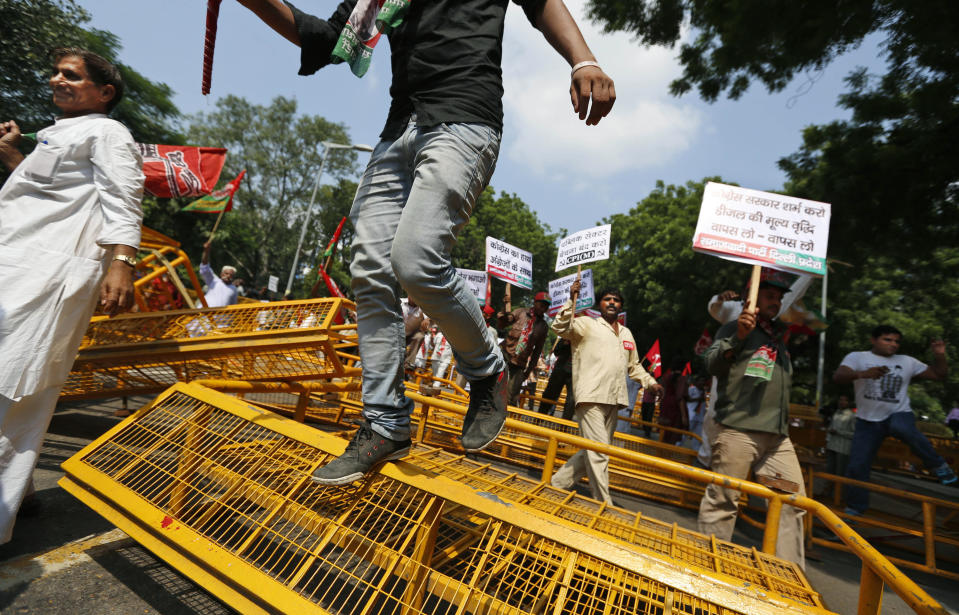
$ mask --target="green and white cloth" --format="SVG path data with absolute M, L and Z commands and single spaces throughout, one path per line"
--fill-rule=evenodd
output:
M 360 0 L 356 5 L 341 33 L 332 53 L 331 63 L 339 63 L 346 62 L 357 77 L 362 77 L 369 68 L 374 48 L 383 34 L 388 34 L 401 24 L 409 8 L 410 0 Z

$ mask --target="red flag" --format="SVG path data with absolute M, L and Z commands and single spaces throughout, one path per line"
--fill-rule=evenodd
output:
M 233 198 L 245 174 L 246 170 L 242 170 L 238 176 L 224 187 L 200 198 L 181 209 L 181 211 L 193 211 L 205 213 L 218 213 L 232 210 Z
M 687 362 L 681 374 L 683 376 L 687 376 L 692 375 L 692 371 L 690 362 Z
M 713 342 L 713 340 L 707 328 L 704 328 L 700 338 L 699 338 L 694 346 L 694 353 L 698 356 L 702 356 Z
M 225 161 L 226 149 L 221 148 L 165 145 L 137 143 L 143 160 L 143 171 L 145 175 L 145 190 L 152 195 L 165 198 L 199 196 L 210 193 L 217 184 Z
M 324 261 L 324 267 L 328 266 L 326 264 L 336 252 L 336 247 L 343 229 L 347 217 L 343 217 L 337 227 L 333 235 L 321 257 Z
M 319 271 L 324 281 L 331 296 L 345 298 L 345 296 L 340 290 L 336 284 L 328 275 L 325 269 L 319 266 Z
M 657 339 L 646 354 L 645 359 L 649 362 L 649 366 L 647 369 L 655 378 L 659 378 L 662 373 L 662 363 L 659 340 Z

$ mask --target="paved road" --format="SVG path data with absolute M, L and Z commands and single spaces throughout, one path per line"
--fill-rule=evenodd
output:
M 154 556 L 55 484 L 62 474 L 60 464 L 120 420 L 112 415 L 120 402 L 114 401 L 64 405 L 55 415 L 45 441 L 36 478 L 42 510 L 39 516 L 18 521 L 12 542 L 0 547 L 0 614 L 73 615 L 151 615 L 225 615 L 234 612 Z M 855 614 L 860 572 L 859 561 L 838 551 L 822 551 L 822 561 L 809 560 L 806 573 L 814 587 L 823 594 L 829 608 L 843 614 Z M 695 529 L 695 513 L 620 496 L 617 503 L 660 519 L 671 519 L 688 528 Z M 953 613 L 959 614 L 959 595 L 955 583 L 930 575 L 910 574 L 914 580 Z M 884 615 L 906 615 L 912 612 L 896 595 L 887 590 L 883 602 Z M 735 541 L 759 546 L 760 535 L 748 529 L 736 533 Z M 148 399 L 130 400 L 131 409 Z M 959 490 L 939 493 L 948 497 Z

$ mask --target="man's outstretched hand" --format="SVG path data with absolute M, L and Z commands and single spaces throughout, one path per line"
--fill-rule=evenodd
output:
M 587 125 L 596 125 L 610 112 L 616 99 L 614 81 L 599 68 L 594 66 L 586 66 L 573 73 L 570 94 L 574 112 L 578 113 L 580 120 L 585 120 Z

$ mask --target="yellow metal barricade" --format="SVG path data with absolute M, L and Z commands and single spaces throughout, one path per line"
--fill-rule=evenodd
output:
M 296 380 L 342 378 L 358 374 L 358 370 L 344 366 L 337 351 L 355 346 L 355 327 L 333 324 L 340 311 L 352 307 L 350 302 L 336 297 L 314 300 L 231 306 L 222 308 L 129 314 L 107 319 L 95 319 L 90 324 L 74 365 L 61 394 L 62 400 L 160 392 L 175 382 L 206 378 L 237 380 Z
M 643 464 L 625 463 L 613 456 L 609 465 L 610 487 L 618 491 L 692 509 L 698 507 L 704 488 L 701 483 L 668 476 Z M 304 419 L 348 429 L 361 417 L 362 406 L 358 389 L 335 396 L 313 395 L 305 405 L 297 392 L 287 393 L 261 391 L 244 396 L 249 400 L 267 409 L 294 417 L 298 409 L 302 409 Z M 417 406 L 411 418 L 411 427 L 417 442 L 456 451 L 462 450 L 458 440 L 468 400 L 451 393 L 444 393 L 435 398 L 454 405 L 456 409 L 431 407 L 428 400 Z M 479 454 L 536 471 L 542 469 L 549 453 L 549 438 L 540 434 L 532 434 L 507 426 L 495 442 Z M 616 431 L 611 444 L 623 449 L 668 459 L 689 465 L 695 464 L 696 451 Z M 578 434 L 577 423 L 509 406 L 508 417 L 519 422 L 566 434 Z M 557 464 L 561 464 L 578 451 L 577 447 L 561 444 L 553 454 Z M 416 396 L 418 388 L 415 383 L 407 383 L 407 390 Z M 221 384 L 204 381 L 206 386 L 225 391 Z
M 592 615 L 661 614 L 675 612 L 712 614 L 825 613 L 816 593 L 782 575 L 745 581 L 722 570 L 722 562 L 736 560 L 741 548 L 726 555 L 705 537 L 658 526 L 648 534 L 661 533 L 669 556 L 610 538 L 575 521 L 491 493 L 491 483 L 474 487 L 405 462 L 390 463 L 363 481 L 342 487 L 322 487 L 310 481 L 309 473 L 343 450 L 346 442 L 198 385 L 180 383 L 64 463 L 63 486 L 166 561 L 242 613 L 383 613 L 476 614 L 562 613 Z M 794 565 L 764 555 L 764 564 L 798 574 Z M 691 571 L 679 553 L 711 563 Z M 545 489 L 540 501 L 555 499 L 561 508 L 564 493 Z M 618 526 L 642 520 L 618 518 Z

